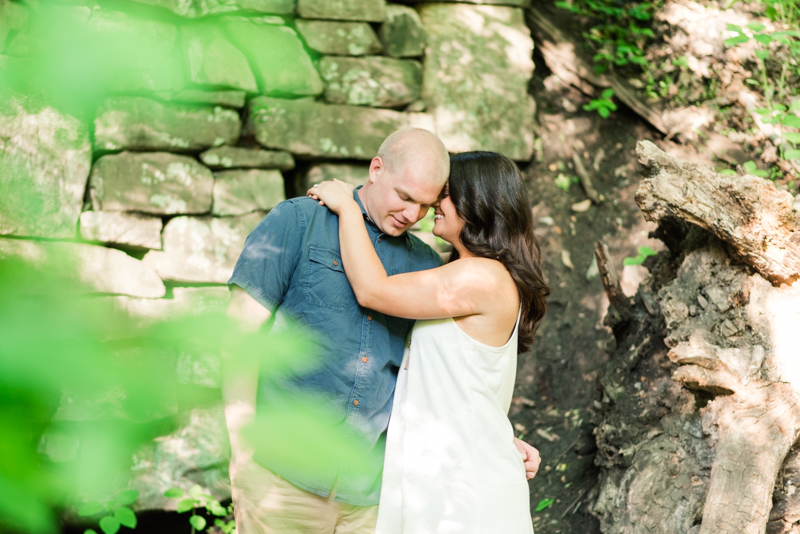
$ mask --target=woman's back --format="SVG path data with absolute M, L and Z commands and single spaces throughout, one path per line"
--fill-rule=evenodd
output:
M 522 460 L 513 442 L 513 430 L 507 416 L 515 379 L 517 348 L 517 326 L 504 345 L 497 347 L 484 344 L 467 335 L 453 319 L 418 321 L 413 329 L 399 375 L 388 436 L 377 534 L 474 533 L 528 534 L 532 531 L 525 471 Z

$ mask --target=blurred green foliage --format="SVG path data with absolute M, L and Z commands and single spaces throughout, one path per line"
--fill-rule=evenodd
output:
M 189 521 L 192 528 L 192 534 L 196 531 L 201 531 L 205 529 L 207 525 L 206 518 L 196 513 L 198 509 L 204 510 L 209 514 L 216 516 L 214 523 L 224 534 L 229 534 L 235 527 L 235 521 L 220 518 L 227 518 L 233 514 L 232 505 L 225 507 L 217 500 L 212 496 L 204 491 L 202 487 L 198 485 L 194 485 L 186 492 L 178 488 L 172 488 L 166 491 L 164 495 L 170 498 L 181 499 L 177 506 L 177 513 L 192 512 Z
M 649 247 L 643 246 L 639 247 L 637 256 L 633 257 L 627 257 L 623 259 L 623 266 L 636 265 L 640 265 L 648 258 L 646 257 L 657 255 L 655 251 Z
M 136 91 L 134 83 L 143 84 L 140 89 L 169 89 L 182 74 L 176 59 L 177 27 L 163 22 L 169 15 L 148 14 L 148 20 L 140 19 L 119 11 L 115 12 L 83 5 L 44 0 L 27 6 L 29 13 L 27 24 L 7 45 L 0 63 L 0 88 L 26 94 L 46 96 L 48 100 L 73 113 L 94 106 L 104 93 L 130 87 Z
M 119 531 L 121 526 L 123 526 L 133 529 L 137 527 L 137 519 L 135 514 L 129 506 L 137 500 L 139 492 L 135 490 L 126 490 L 121 492 L 115 497 L 104 502 L 90 501 L 83 504 L 78 511 L 78 515 L 82 517 L 93 516 L 102 514 L 99 520 L 99 525 L 104 534 L 115 534 Z M 97 534 L 93 529 L 87 529 L 85 534 Z
M 147 326 L 116 309 L 110 299 L 97 296 L 77 296 L 80 288 L 70 287 L 68 272 L 75 258 L 60 256 L 40 259 L 36 267 L 6 258 L 0 262 L 0 394 L 0 530 L 36 533 L 57 532 L 58 514 L 79 504 L 79 515 L 95 518 L 104 532 L 136 525 L 131 508 L 135 491 L 118 492 L 127 485 L 132 452 L 143 443 L 164 432 L 163 418 L 175 405 L 175 374 L 166 372 L 162 354 L 181 351 L 218 351 L 224 338 L 235 363 L 258 357 L 263 377 L 278 380 L 311 370 L 316 364 L 314 335 L 294 328 L 273 334 L 265 330 L 245 335 L 221 313 L 212 313 L 163 321 Z M 370 449 L 358 437 L 344 431 L 332 407 L 325 399 L 299 395 L 259 411 L 259 419 L 248 431 L 258 454 L 276 458 L 293 471 L 313 474 L 331 466 L 356 472 L 369 463 Z M 76 425 L 59 419 L 58 413 L 66 395 L 74 403 L 109 405 L 99 412 L 106 415 L 99 425 Z M 78 444 L 74 458 L 59 462 L 41 453 L 43 435 L 55 433 Z M 372 460 L 380 461 L 379 450 Z

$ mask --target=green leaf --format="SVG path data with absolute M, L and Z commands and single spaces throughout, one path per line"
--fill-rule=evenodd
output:
M 577 7 L 570 3 L 563 1 L 557 1 L 556 3 L 555 1 L 555 6 L 572 12 L 575 13 L 579 13 L 580 10 Z
M 784 133 L 784 138 L 790 142 L 794 144 L 800 144 L 800 133 L 795 133 L 791 132 L 793 133 Z
M 194 499 L 189 498 L 181 500 L 177 505 L 176 512 L 181 513 L 194 509 L 200 502 Z
M 172 498 L 180 498 L 184 496 L 184 492 L 182 489 L 178 488 L 169 488 L 164 494 L 165 497 Z
M 104 510 L 104 506 L 101 502 L 91 501 L 82 505 L 77 514 L 82 517 L 92 516 L 97 514 Z
M 610 115 L 609 109 L 606 107 L 599 107 L 597 110 L 599 115 L 603 118 L 608 118 Z
M 769 108 L 759 108 L 755 109 L 755 112 L 761 115 L 767 115 L 772 113 L 772 110 Z
M 609 99 L 613 97 L 615 93 L 613 88 L 608 88 L 601 93 L 602 98 L 607 99 Z
M 775 110 L 782 111 L 782 112 L 787 110 L 787 107 L 781 104 L 774 104 L 773 107 Z
M 623 259 L 623 265 L 625 266 L 636 265 L 640 265 L 644 260 L 644 258 L 640 256 L 635 256 L 637 257 L 627 257 Z
M 203 516 L 195 515 L 190 517 L 189 521 L 193 528 L 199 531 L 203 530 L 206 526 L 206 520 Z
M 769 51 L 767 50 L 757 50 L 755 53 L 756 57 L 757 57 L 762 60 L 766 60 L 770 55 Z
M 726 47 L 730 47 L 735 46 L 739 44 L 745 43 L 749 40 L 748 36 L 740 35 L 725 40 L 723 43 Z
M 748 173 L 752 173 L 753 171 L 757 169 L 756 164 L 751 160 L 744 163 L 743 162 L 743 167 Z
M 782 44 L 790 44 L 791 42 L 790 38 L 786 34 L 780 33 L 776 33 L 772 35 L 774 41 L 778 42 Z
M 780 122 L 780 119 L 777 117 L 765 117 L 761 119 L 763 124 L 775 124 Z
M 760 85 L 760 84 L 757 80 L 750 78 L 749 78 L 744 81 L 747 83 L 753 85 Z
M 781 121 L 783 125 L 795 128 L 800 128 L 800 118 L 794 115 L 787 115 Z
M 647 246 L 643 246 L 638 248 L 638 254 L 646 257 L 648 256 L 652 256 L 657 255 L 657 252 L 655 251 L 651 248 Z
M 784 158 L 788 160 L 791 159 L 800 159 L 800 150 L 796 149 L 789 149 L 791 150 L 786 150 L 784 153 Z
M 772 42 L 773 38 L 771 35 L 765 34 L 756 34 L 758 35 L 754 35 L 754 39 L 758 42 L 764 45 L 768 45 Z
M 91 529 L 86 529 L 84 532 L 84 534 L 97 534 L 97 532 L 95 530 Z
M 137 524 L 137 519 L 135 514 L 130 508 L 122 506 L 116 509 L 114 513 L 114 517 L 118 520 L 120 524 L 129 528 L 134 529 Z
M 562 173 L 560 173 L 554 181 L 556 186 L 567 192 L 570 188 L 571 182 L 570 178 Z
M 607 102 L 605 107 L 612 111 L 616 111 L 617 109 L 616 103 L 608 101 L 610 102 Z
M 765 29 L 764 25 L 755 21 L 754 21 L 747 24 L 747 28 L 755 32 L 759 32 Z
M 228 512 L 226 508 L 216 501 L 211 501 L 207 506 L 207 508 L 213 515 L 221 517 L 227 516 Z
M 128 490 L 121 492 L 117 495 L 116 500 L 117 503 L 123 505 L 128 505 L 134 503 L 137 499 L 139 495 L 139 491 L 135 490 Z
M 204 495 L 204 491 L 202 487 L 198 484 L 196 484 L 189 488 L 188 493 L 190 496 L 196 499 L 200 499 Z
M 120 527 L 120 522 L 116 517 L 112 516 L 106 516 L 101 518 L 99 522 L 100 527 L 105 534 L 115 534 L 119 531 Z
M 534 511 L 535 512 L 540 512 L 551 506 L 554 502 L 554 499 L 542 499 L 537 505 Z
M 793 101 L 792 103 L 789 108 L 789 109 L 797 111 L 800 110 L 800 99 Z
M 730 31 L 734 31 L 740 33 L 742 33 L 743 30 L 740 26 L 728 23 L 725 28 Z
M 736 176 L 737 174 L 736 172 L 730 169 L 725 169 L 719 172 L 719 173 L 725 176 Z

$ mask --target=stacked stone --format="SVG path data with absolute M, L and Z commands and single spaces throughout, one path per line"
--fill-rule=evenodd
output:
M 524 23 L 521 0 L 504 0 L 403 5 L 371 0 L 132 0 L 162 8 L 164 16 L 132 15 L 117 7 L 64 4 L 50 6 L 49 16 L 34 24 L 27 5 L 0 0 L 0 82 L 22 64 L 53 59 L 56 53 L 93 51 L 86 85 L 102 97 L 90 119 L 14 94 L 0 98 L 0 237 L 0 258 L 22 257 L 32 261 L 65 251 L 76 258 L 75 268 L 88 293 L 112 295 L 115 305 L 143 321 L 225 309 L 228 295 L 225 285 L 247 236 L 269 210 L 285 198 L 285 190 L 302 194 L 310 183 L 336 177 L 359 185 L 368 181 L 368 163 L 386 136 L 401 127 L 418 126 L 438 133 L 450 151 L 495 150 L 523 162 L 532 156 L 534 103 L 526 91 L 533 70 L 531 37 Z M 195 410 L 180 429 L 138 455 L 135 487 L 143 493 L 139 508 L 171 507 L 162 494 L 170 486 L 191 487 L 190 471 L 205 473 L 201 482 L 220 497 L 226 497 L 225 441 L 221 410 Z M 217 356 L 200 353 L 164 356 L 177 384 L 216 389 L 219 385 Z M 67 422 L 107 417 L 79 403 L 61 407 L 56 417 Z M 59 461 L 68 460 L 76 449 L 53 436 L 43 441 L 43 450 Z M 187 457 L 176 455 L 172 440 L 196 439 L 198 444 Z M 177 402 L 153 417 L 178 416 Z

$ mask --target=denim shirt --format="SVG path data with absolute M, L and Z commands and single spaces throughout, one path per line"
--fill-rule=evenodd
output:
M 335 501 L 361 506 L 373 505 L 379 502 L 385 440 L 399 365 L 402 358 L 405 340 L 414 320 L 396 318 L 359 306 L 343 270 L 338 239 L 338 217 L 309 197 L 299 197 L 282 202 L 273 209 L 249 236 L 228 284 L 239 286 L 274 314 L 273 332 L 293 322 L 299 322 L 313 330 L 319 339 L 321 364 L 308 373 L 280 382 L 259 378 L 258 406 L 278 405 L 284 391 L 299 392 L 304 399 L 323 398 L 333 411 L 332 424 L 357 437 L 364 447 L 363 462 L 355 470 L 341 464 L 317 471 L 311 476 L 276 458 L 256 454 L 256 460 L 300 488 L 327 498 L 336 483 Z M 383 233 L 369 218 L 355 190 L 354 197 L 361 208 L 372 244 L 389 275 L 434 268 L 443 264 L 439 255 L 417 237 L 407 233 L 395 238 Z M 307 451 L 317 445 L 298 441 L 298 447 Z M 293 436 L 281 436 L 281 442 L 291 442 Z

